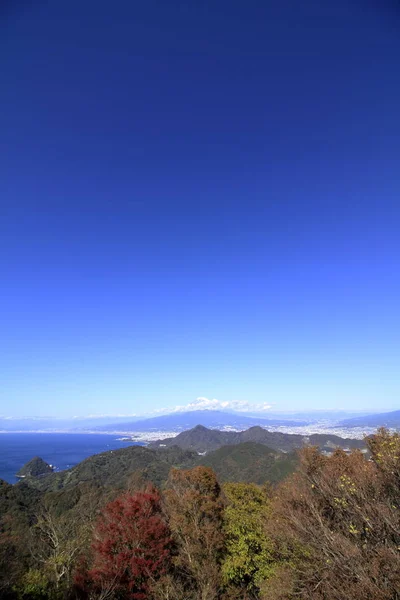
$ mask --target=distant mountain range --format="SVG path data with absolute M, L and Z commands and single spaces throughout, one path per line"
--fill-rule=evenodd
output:
M 375 428 L 385 426 L 383 427 L 396 428 L 400 429 L 400 410 L 390 412 L 370 415 L 366 415 L 366 416 L 348 419 L 341 421 L 339 425 L 345 427 L 371 427 Z
M 332 422 L 338 422 L 345 419 L 360 417 L 366 415 L 370 415 L 372 411 L 355 411 L 339 409 L 335 410 L 313 409 L 315 410 L 283 411 L 285 412 L 273 411 L 274 410 L 268 411 L 268 418 L 279 419 L 287 419 L 307 421 L 311 423 L 326 421 Z M 249 416 L 266 416 L 262 415 L 254 413 L 250 413 Z
M 310 421 L 279 418 L 281 419 L 272 419 L 248 416 L 240 413 L 233 413 L 215 410 L 202 410 L 198 411 L 190 411 L 182 413 L 174 413 L 132 422 L 116 423 L 105 426 L 96 427 L 96 431 L 121 431 L 126 432 L 133 431 L 137 432 L 160 431 L 181 431 L 189 429 L 198 424 L 200 424 L 210 428 L 221 429 L 228 427 L 243 429 L 256 425 L 271 426 L 300 426 L 307 425 Z
M 236 432 L 215 430 L 207 428 L 202 425 L 198 425 L 192 429 L 183 432 L 174 437 L 156 441 L 149 444 L 150 448 L 170 448 L 175 445 L 182 449 L 200 452 L 208 452 L 216 450 L 223 446 L 240 444 L 244 442 L 252 442 L 265 445 L 277 452 L 289 452 L 307 445 L 314 445 L 319 446 L 321 450 L 329 452 L 338 447 L 343 448 L 362 449 L 366 447 L 364 440 L 342 438 L 338 436 L 326 434 L 315 434 L 307 436 L 268 431 L 262 427 L 255 426 L 243 431 Z
M 360 415 L 350 411 L 310 411 L 286 413 L 267 413 L 253 414 L 211 409 L 171 413 L 147 418 L 123 416 L 96 416 L 69 418 L 36 417 L 18 418 L 0 417 L 0 432 L 29 432 L 33 431 L 82 433 L 87 432 L 127 433 L 136 432 L 179 432 L 190 429 L 199 424 L 212 429 L 233 429 L 242 430 L 259 425 L 265 427 L 299 427 L 322 422 L 343 427 L 377 427 L 383 425 L 390 427 L 400 427 L 400 411 L 380 414 L 366 414 Z
M 117 422 L 119 427 L 122 423 L 127 422 L 132 423 L 136 417 L 103 416 L 99 417 L 92 417 L 63 418 L 45 417 L 27 417 L 23 418 L 7 417 L 0 417 L 0 432 L 13 432 L 17 431 L 24 432 L 39 431 L 50 432 L 54 431 L 61 432 L 86 432 L 100 426 L 106 426 L 111 422 L 114 428 Z

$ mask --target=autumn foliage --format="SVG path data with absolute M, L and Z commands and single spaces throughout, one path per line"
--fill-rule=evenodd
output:
M 275 499 L 275 518 L 265 525 L 275 541 L 277 564 L 291 568 L 285 568 L 286 585 L 290 581 L 288 597 L 321 600 L 346 600 L 350 599 L 393 600 L 400 598 L 400 497 L 399 492 L 400 440 L 398 435 L 382 430 L 368 440 L 371 456 L 369 461 L 358 451 L 348 455 L 339 449 L 329 458 L 321 455 L 315 447 L 302 450 L 299 471 L 280 488 Z M 266 593 L 265 598 L 276 597 Z
M 57 512 L 49 506 L 37 513 L 24 544 L 23 527 L 14 528 L 14 517 L 0 519 L 0 597 L 11 600 L 400 600 L 400 435 L 383 429 L 367 439 L 369 453 L 336 451 L 330 456 L 323 455 L 317 448 L 309 447 L 300 451 L 298 471 L 276 488 L 246 483 L 228 483 L 221 487 L 212 469 L 203 466 L 188 470 L 172 468 L 162 492 L 141 482 L 141 491 L 124 493 L 93 512 L 98 518 L 90 517 L 90 496 L 85 495 L 87 511 L 80 524 Z M 3 496 L 8 503 L 11 492 L 11 485 Z
M 220 487 L 212 469 L 205 467 L 197 467 L 190 470 L 184 470 L 172 469 L 170 475 L 166 491 L 164 495 L 166 508 L 169 516 L 169 522 L 178 550 L 175 560 L 175 564 L 186 586 L 192 589 L 194 598 L 202 600 L 212 600 L 218 597 L 221 586 L 220 562 L 224 543 L 222 528 L 223 518 L 223 504 Z
M 99 519 L 94 534 L 94 540 L 92 544 L 92 563 L 87 572 L 78 573 L 76 582 L 90 595 L 117 596 L 134 600 L 146 600 L 150 584 L 162 575 L 168 567 L 171 555 L 171 538 L 169 529 L 162 515 L 160 494 L 153 489 L 133 495 L 124 495 L 107 505 Z

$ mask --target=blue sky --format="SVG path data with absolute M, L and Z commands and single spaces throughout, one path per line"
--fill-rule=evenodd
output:
M 400 58 L 399 15 L 393 2 L 239 1 L 197 2 L 70 1 L 5 3 L 0 12 L 0 287 L 0 415 L 38 415 L 131 414 L 192 403 L 197 397 L 271 405 L 276 411 L 320 408 L 399 409 L 400 375 L 400 80 L 397 73 Z

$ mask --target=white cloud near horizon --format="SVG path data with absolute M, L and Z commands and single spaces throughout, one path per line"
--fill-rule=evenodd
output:
M 261 413 L 268 412 L 273 406 L 267 402 L 261 403 L 253 403 L 243 400 L 225 400 L 211 399 L 204 397 L 198 397 L 197 399 L 186 404 L 172 406 L 168 406 L 149 411 L 141 411 L 126 414 L 120 413 L 115 414 L 109 413 L 80 415 L 75 415 L 71 417 L 65 416 L 53 417 L 55 416 L 27 416 L 21 417 L 0 415 L 0 420 L 31 420 L 80 421 L 84 421 L 90 419 L 127 419 L 132 418 L 139 419 L 143 419 L 155 416 L 204 410 L 211 410 L 230 411 L 248 413 Z
M 223 410 L 239 412 L 266 412 L 271 409 L 271 405 L 267 403 L 253 403 L 246 401 L 238 400 L 222 401 L 215 399 L 211 399 L 204 397 L 199 397 L 194 401 L 184 405 L 177 405 L 174 407 L 167 407 L 155 410 L 151 414 L 166 414 L 184 412 L 188 412 L 200 410 Z

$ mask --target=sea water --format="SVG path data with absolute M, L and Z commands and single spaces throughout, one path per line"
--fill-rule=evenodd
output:
M 22 466 L 34 457 L 38 456 L 58 470 L 68 469 L 90 456 L 98 453 L 121 448 L 134 444 L 134 442 L 119 441 L 116 435 L 104 434 L 79 434 L 57 433 L 0 433 L 0 478 L 10 483 L 17 482 L 16 474 Z

